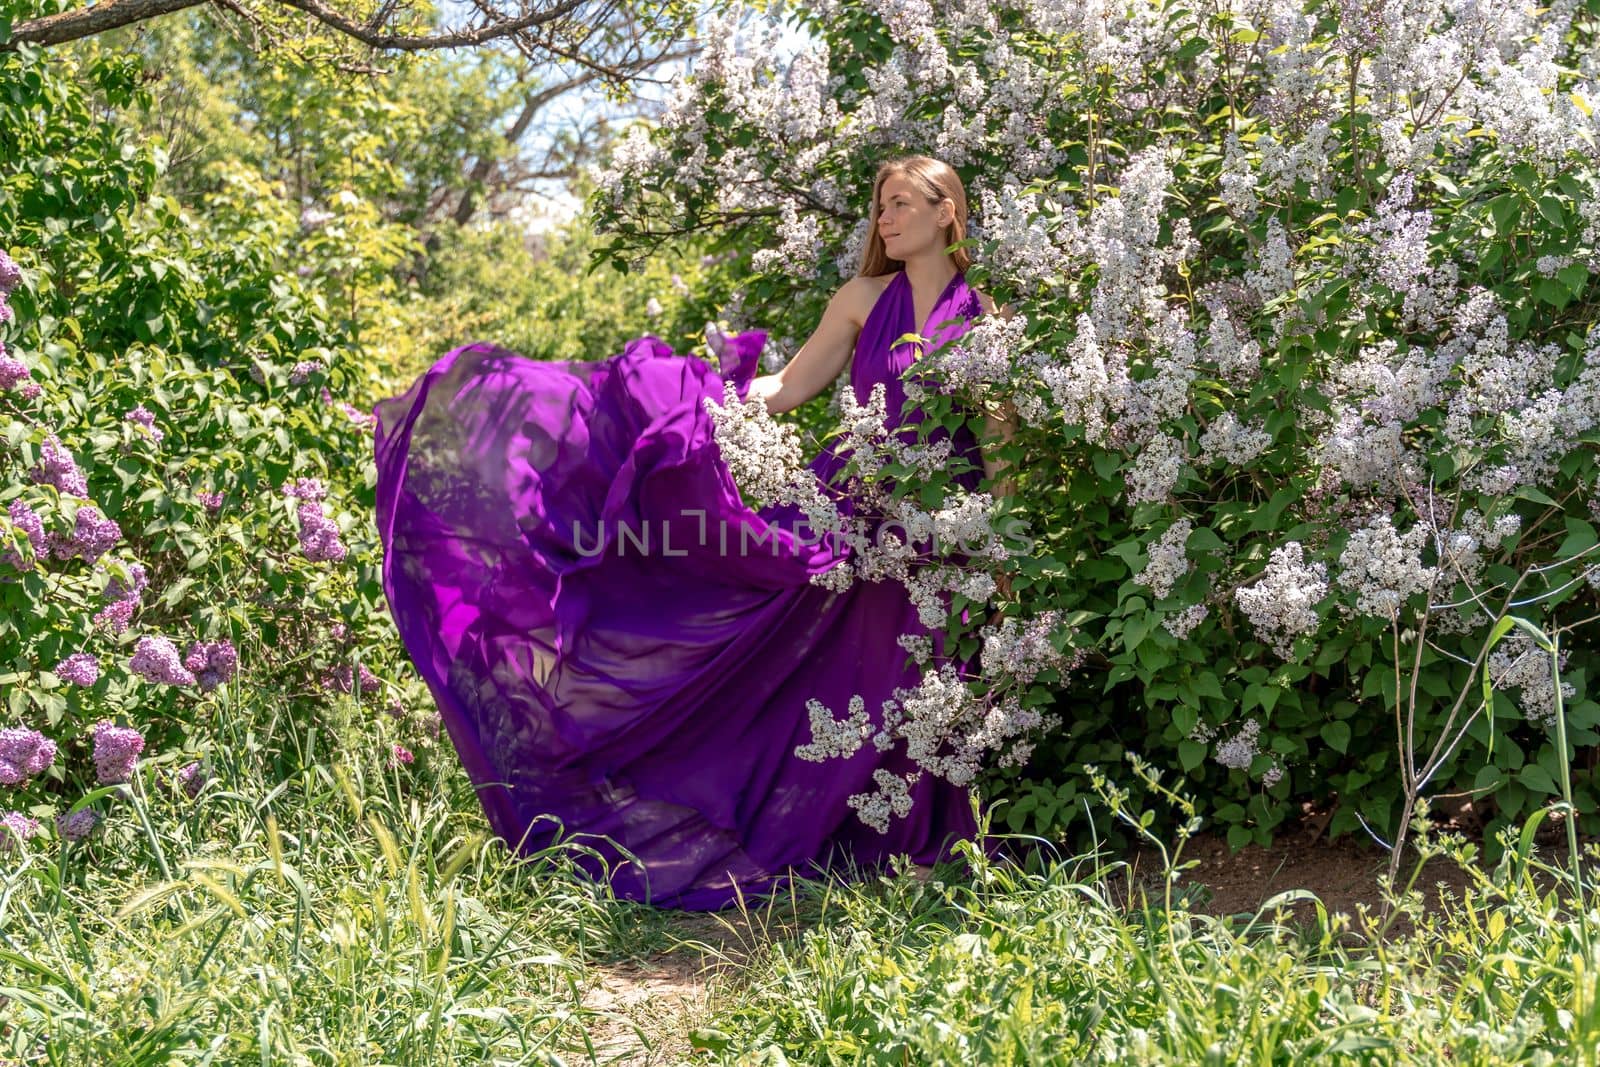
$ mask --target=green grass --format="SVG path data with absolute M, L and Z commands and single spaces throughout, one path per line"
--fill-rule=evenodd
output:
M 895 875 L 803 887 L 713 918 L 619 903 L 572 871 L 572 845 L 517 859 L 487 835 L 476 801 L 445 747 L 436 766 L 387 768 L 359 719 L 294 730 L 286 713 L 231 725 L 211 746 L 216 779 L 193 801 L 147 764 L 135 786 L 115 798 L 106 827 L 83 847 L 40 838 L 0 876 L 0 1062 L 67 1064 L 544 1064 L 677 1062 L 871 1064 L 1272 1063 L 1592 1063 L 1600 1034 L 1595 953 L 1577 919 L 1571 873 L 1541 859 L 1530 826 L 1493 870 L 1480 868 L 1469 845 L 1422 833 L 1422 852 L 1453 854 L 1476 874 L 1468 892 L 1425 911 L 1416 885 L 1397 887 L 1389 914 L 1328 915 L 1317 901 L 1299 901 L 1301 922 L 1275 905 L 1249 916 L 1207 917 L 1185 903 L 1181 859 L 1154 886 L 1135 886 L 1120 859 L 1081 857 L 1056 864 L 990 863 L 970 849 L 971 879 L 942 870 L 928 884 Z M 584 1001 L 602 967 L 672 952 L 730 960 L 708 982 L 705 1012 L 644 1025 L 639 1017 L 601 1019 Z M 636 1031 L 629 1050 L 602 1049 L 594 1035 Z

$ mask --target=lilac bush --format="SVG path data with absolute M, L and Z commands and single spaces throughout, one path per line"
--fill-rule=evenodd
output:
M 333 699 L 318 685 L 324 670 L 356 649 L 378 663 L 395 654 L 382 617 L 374 535 L 357 525 L 341 536 L 332 517 L 371 506 L 360 465 L 346 460 L 370 449 L 370 422 L 357 418 L 377 384 L 365 373 L 382 355 L 356 338 L 365 319 L 328 309 L 329 287 L 392 326 L 391 309 L 370 298 L 412 252 L 393 230 L 366 250 L 323 248 L 305 278 L 283 269 L 283 236 L 300 207 L 230 181 L 183 202 L 153 193 L 166 159 L 157 142 L 137 138 L 123 110 L 152 102 L 129 56 L 105 55 L 70 64 L 12 53 L 8 105 L 0 110 L 0 172 L 49 174 L 42 184 L 0 182 L 0 630 L 0 657 L 10 664 L 0 729 L 46 735 L 55 762 L 45 774 L 27 772 L 45 752 L 7 741 L 17 761 L 0 764 L 18 809 L 43 811 L 93 784 L 131 780 L 139 758 L 192 750 L 204 742 L 214 690 L 252 668 L 251 695 L 311 718 Z M 363 619 L 339 653 L 317 643 L 328 619 Z M 317 503 L 319 514 L 297 529 L 295 504 Z M 330 284 L 327 264 L 339 257 L 345 274 Z M 271 490 L 286 483 L 304 496 L 286 498 Z M 315 388 L 289 388 L 290 376 L 314 382 Z M 340 197 L 341 218 L 360 209 Z
M 1028 556 L 975 560 L 1010 573 L 1013 615 L 1056 613 L 1091 646 L 1092 685 L 1022 684 L 995 655 L 972 686 L 933 675 L 912 699 L 931 735 L 901 737 L 928 770 L 968 776 L 980 721 L 1058 721 L 1029 711 L 1058 705 L 1073 724 L 1036 744 L 1026 781 L 996 772 L 988 783 L 1015 790 L 1011 825 L 1054 831 L 1082 816 L 1083 763 L 1117 760 L 1131 746 L 1187 775 L 1233 843 L 1261 840 L 1306 802 L 1334 805 L 1330 831 L 1392 828 L 1402 809 L 1399 766 L 1446 735 L 1451 698 L 1476 683 L 1472 657 L 1494 620 L 1472 597 L 1537 566 L 1536 611 L 1581 620 L 1594 615 L 1600 474 L 1600 333 L 1592 277 L 1600 268 L 1600 84 L 1594 18 L 1572 0 L 1538 8 L 1431 0 L 1406 5 L 1254 0 L 1230 7 L 978 3 L 893 8 L 815 0 L 797 11 L 821 43 L 780 66 L 772 34 L 737 5 L 718 11 L 703 55 L 655 124 L 630 128 L 603 169 L 593 206 L 617 250 L 661 240 L 678 220 L 721 211 L 741 218 L 726 323 L 740 329 L 819 302 L 857 268 L 868 233 L 872 168 L 910 144 L 954 165 L 974 198 L 963 242 L 975 259 L 968 278 L 1017 315 L 984 317 L 962 340 L 922 357 L 938 389 L 911 395 L 947 426 L 950 403 L 1017 412 L 1016 485 L 1005 507 L 970 508 L 975 524 L 1018 513 L 1046 540 Z M 1557 761 L 1542 695 L 1509 662 L 1496 668 L 1507 683 L 1436 787 L 1485 795 L 1502 824 L 1553 790 Z M 866 559 L 873 576 L 894 578 L 970 648 L 998 640 L 994 626 L 958 624 L 987 575 L 939 575 L 947 599 L 932 594 L 928 570 Z M 736 481 L 757 499 L 792 491 L 782 476 L 796 450 L 784 434 L 732 423 L 723 434 L 749 438 Z M 1600 744 L 1600 708 L 1585 688 L 1596 661 L 1590 640 L 1573 643 L 1567 716 L 1577 745 Z M 818 741 L 880 730 L 897 709 L 813 709 Z M 950 482 L 938 466 L 895 461 L 911 508 L 932 517 Z M 1397 663 L 1420 672 L 1416 735 L 1396 739 Z M 865 818 L 891 815 L 905 780 L 860 798 Z M 1595 779 L 1578 775 L 1585 828 L 1600 825 Z M 861 421 L 842 390 L 815 425 Z

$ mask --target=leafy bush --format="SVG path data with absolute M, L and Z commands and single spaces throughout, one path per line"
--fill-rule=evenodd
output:
M 1231 842 L 1262 841 L 1306 804 L 1336 804 L 1329 830 L 1394 832 L 1403 807 L 1403 766 L 1445 738 L 1455 695 L 1481 682 L 1472 664 L 1495 617 L 1484 599 L 1530 573 L 1523 595 L 1542 626 L 1579 626 L 1565 673 L 1584 828 L 1600 828 L 1592 771 L 1600 707 L 1592 698 L 1595 531 L 1600 352 L 1591 274 L 1600 268 L 1594 49 L 1599 4 L 1568 2 L 1547 8 L 1263 2 L 1235 11 L 1169 3 L 1123 6 L 981 5 L 895 15 L 828 0 L 796 13 L 823 44 L 774 71 L 769 40 L 740 41 L 734 11 L 708 33 L 708 53 L 656 126 L 629 131 L 592 201 L 619 254 L 681 226 L 730 217 L 751 274 L 747 318 L 813 321 L 822 295 L 854 271 L 866 235 L 872 174 L 887 156 L 921 150 L 954 164 L 974 196 L 969 279 L 1020 312 L 1010 324 L 993 315 L 938 358 L 948 392 L 971 412 L 1009 400 L 1026 425 L 1004 454 L 1022 464 L 1014 500 L 1039 536 L 1036 553 L 1015 563 L 1011 614 L 1055 615 L 1085 634 L 1101 668 L 1067 688 L 1041 675 L 1034 695 L 1053 700 L 1062 726 L 1040 744 L 1024 776 L 997 769 L 987 783 L 1010 795 L 1009 825 L 1041 832 L 1081 832 L 1086 763 L 1112 761 L 1129 749 L 1185 774 Z M 1500 692 L 1487 709 L 1468 705 L 1469 737 L 1429 789 L 1487 797 L 1498 829 L 1555 791 L 1549 673 L 1532 644 L 1514 637 L 1487 664 Z M 1402 702 L 1415 719 L 1396 737 Z

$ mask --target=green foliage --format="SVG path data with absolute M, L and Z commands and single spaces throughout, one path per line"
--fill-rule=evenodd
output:
M 1163 4 L 1146 26 L 1159 62 L 1113 64 L 1093 41 L 1037 31 L 1027 9 L 994 11 L 994 27 L 937 26 L 951 68 L 971 61 L 976 76 L 911 84 L 892 110 L 871 99 L 874 73 L 896 54 L 915 67 L 909 26 L 853 4 L 802 21 L 824 42 L 837 142 L 788 134 L 750 104 L 784 76 L 770 61 L 695 80 L 690 107 L 647 132 L 591 204 L 611 243 L 596 254 L 622 259 L 674 227 L 712 225 L 732 197 L 744 211 L 726 231 L 728 248 L 767 249 L 814 223 L 824 247 L 859 236 L 860 216 L 796 190 L 839 189 L 863 215 L 875 168 L 890 155 L 932 149 L 900 140 L 916 121 L 975 120 L 992 95 L 995 38 L 1028 62 L 1042 110 L 1017 129 L 1001 107 L 951 154 L 971 199 L 992 195 L 987 236 L 968 239 L 969 280 L 1028 319 L 1007 375 L 961 397 L 964 408 L 925 406 L 948 429 L 981 405 L 1012 398 L 1027 421 L 1000 457 L 1018 465 L 1014 501 L 1034 533 L 1036 550 L 1013 566 L 1007 615 L 1069 619 L 1093 654 L 1068 684 L 1040 677 L 1026 699 L 1055 715 L 1023 775 L 996 766 L 979 786 L 1008 800 L 1008 827 L 1087 845 L 1083 765 L 1131 750 L 1184 775 L 1231 843 L 1264 842 L 1309 805 L 1332 809 L 1328 832 L 1394 834 L 1404 819 L 1410 754 L 1451 753 L 1426 790 L 1472 794 L 1495 834 L 1548 796 L 1560 760 L 1536 694 L 1503 684 L 1489 714 L 1468 703 L 1464 742 L 1452 745 L 1456 699 L 1480 684 L 1473 664 L 1495 614 L 1469 598 L 1503 592 L 1519 578 L 1541 626 L 1576 625 L 1565 674 L 1582 826 L 1600 829 L 1600 797 L 1593 771 L 1600 707 L 1587 685 L 1597 666 L 1592 547 L 1600 508 L 1591 411 L 1599 358 L 1592 204 L 1600 187 L 1590 156 L 1573 149 L 1564 160 L 1451 115 L 1445 102 L 1398 124 L 1403 137 L 1440 147 L 1411 164 L 1378 125 L 1384 103 L 1360 87 L 1315 101 L 1330 130 L 1319 148 L 1308 142 L 1305 114 L 1266 106 L 1288 89 L 1278 63 L 1341 64 L 1333 7 L 1314 2 L 1315 39 L 1295 51 L 1239 48 L 1266 37 L 1240 15 Z M 1503 343 L 1461 310 L 1476 293 L 1505 317 L 1505 361 L 1549 367 L 1516 403 L 1455 406 L 1443 389 L 1398 421 L 1394 485 L 1346 479 L 1324 448 L 1343 413 L 1362 425 L 1355 460 L 1380 458 L 1378 409 L 1418 375 L 1362 393 L 1348 384 L 1373 349 L 1438 356 L 1463 397 L 1499 372 L 1469 365 L 1471 351 Z M 1400 595 L 1394 622 L 1367 602 L 1343 552 L 1376 515 L 1404 533 L 1433 523 L 1417 561 L 1440 569 L 1432 589 Z M 1313 623 L 1282 635 L 1262 631 L 1241 604 L 1240 591 L 1290 600 L 1263 577 L 1273 553 L 1292 544 L 1329 579 L 1305 605 Z M 748 268 L 751 317 L 811 321 L 851 264 L 823 256 L 813 278 Z M 1153 547 L 1178 520 L 1191 523 L 1184 572 L 1158 597 L 1146 580 Z M 1475 512 L 1487 526 L 1516 519 L 1518 533 L 1479 541 L 1482 571 L 1457 567 L 1439 553 Z M 1245 461 L 1221 460 L 1202 440 L 1226 416 L 1265 435 L 1265 447 Z M 1541 396 L 1584 424 L 1567 437 L 1553 429 L 1554 471 L 1535 473 Z M 1183 400 L 1158 418 L 1126 400 L 1167 374 Z M 1404 225 L 1422 228 L 1421 263 L 1395 267 L 1387 241 Z M 1131 491 L 1169 447 L 1177 476 L 1146 499 Z M 752 156 L 789 177 L 764 185 L 683 176 L 742 174 Z M 1236 344 L 1260 349 L 1259 373 L 1224 373 L 1223 354 Z M 1312 153 L 1325 190 L 1284 161 L 1294 152 Z M 1572 40 L 1595 40 L 1593 10 L 1575 14 Z M 1232 202 L 1242 172 L 1255 198 L 1247 211 Z M 1583 78 L 1563 68 L 1556 97 L 1564 101 Z M 1407 295 L 1402 285 L 1426 268 L 1427 293 Z M 1036 260 L 1061 265 L 1046 277 L 1023 277 Z M 1125 303 L 1135 326 L 1103 327 Z M 1263 268 L 1283 242 L 1284 277 Z M 981 617 L 950 629 L 971 642 Z M 1384 203 L 1413 181 L 1410 204 Z M 1188 357 L 1192 381 L 1169 369 Z

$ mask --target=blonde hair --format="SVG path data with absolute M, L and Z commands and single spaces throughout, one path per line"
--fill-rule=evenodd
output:
M 954 206 L 952 222 L 945 229 L 945 246 L 965 239 L 968 214 L 967 199 L 963 183 L 954 169 L 943 161 L 923 154 L 892 158 L 880 165 L 873 183 L 867 242 L 863 251 L 859 275 L 880 276 L 903 268 L 903 261 L 888 256 L 878 225 L 881 186 L 892 175 L 902 175 L 932 206 L 949 197 Z M 962 246 L 949 254 L 958 271 L 965 271 L 972 261 L 968 249 Z

